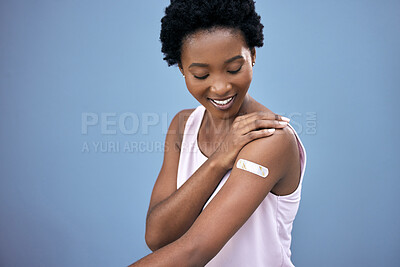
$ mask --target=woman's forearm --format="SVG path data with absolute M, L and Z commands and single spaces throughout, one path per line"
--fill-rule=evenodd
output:
M 227 171 L 220 163 L 219 156 L 214 154 L 176 191 L 166 199 L 153 207 L 149 212 L 146 221 L 146 242 L 150 249 L 154 251 L 178 239 L 189 229 L 200 213 L 204 205 L 215 189 Z
M 197 252 L 194 243 L 186 238 L 181 238 L 177 240 L 150 254 L 136 262 L 127 267 L 149 267 L 147 266 L 156 267 L 166 267 L 185 266 L 189 267 L 201 266 L 205 266 L 195 262 L 197 258 L 196 256 Z

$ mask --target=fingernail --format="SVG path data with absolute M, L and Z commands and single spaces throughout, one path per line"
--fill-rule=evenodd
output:
M 288 123 L 289 122 L 283 121 L 279 121 L 280 126 L 281 125 L 285 125 L 285 127 Z
M 290 119 L 286 117 L 284 117 L 282 116 L 281 118 L 283 121 L 290 122 Z
M 275 130 L 275 128 L 271 128 L 266 131 L 270 132 L 274 132 Z

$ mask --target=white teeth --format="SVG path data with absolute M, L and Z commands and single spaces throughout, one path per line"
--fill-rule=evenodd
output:
M 227 99 L 222 101 L 212 99 L 212 101 L 216 103 L 216 104 L 223 105 L 227 104 L 228 103 L 232 100 L 233 97 L 231 97 Z

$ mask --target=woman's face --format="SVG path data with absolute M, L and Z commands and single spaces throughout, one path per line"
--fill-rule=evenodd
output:
M 223 119 L 233 117 L 237 114 L 243 103 L 252 79 L 252 64 L 255 60 L 255 50 L 250 51 L 241 32 L 237 30 L 218 28 L 211 31 L 201 30 L 191 35 L 183 41 L 182 48 L 180 70 L 184 74 L 187 87 L 190 93 L 215 117 Z

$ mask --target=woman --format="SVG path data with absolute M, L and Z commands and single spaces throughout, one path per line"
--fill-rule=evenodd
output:
M 178 65 L 189 91 L 201 104 L 195 109 L 183 110 L 176 115 L 172 121 L 166 137 L 164 161 L 153 190 L 146 222 L 146 243 L 153 252 L 131 266 L 292 266 L 290 249 L 292 224 L 299 206 L 302 179 L 304 174 L 306 157 L 304 148 L 294 129 L 288 123 L 289 119 L 277 115 L 251 97 L 248 92 L 252 78 L 252 69 L 255 65 L 256 53 L 255 47 L 263 46 L 263 26 L 255 10 L 253 0 L 172 0 L 162 20 L 161 38 L 162 50 L 169 65 Z M 262 174 L 248 167 L 257 166 Z

